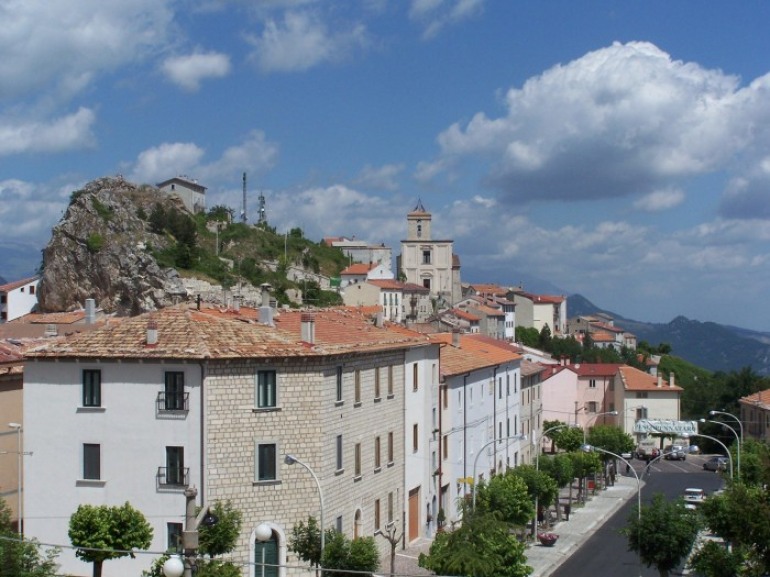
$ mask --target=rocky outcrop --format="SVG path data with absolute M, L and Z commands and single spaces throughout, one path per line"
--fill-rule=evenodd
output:
M 103 311 L 123 315 L 132 315 L 160 308 L 187 298 L 187 293 L 175 269 L 162 269 L 152 255 L 152 250 L 165 248 L 173 244 L 173 240 L 152 231 L 147 218 L 159 202 L 167 210 L 179 210 L 178 201 L 165 196 L 154 187 L 134 185 L 119 177 L 98 179 L 89 183 L 81 190 L 74 192 L 69 206 L 59 224 L 53 229 L 51 239 L 43 252 L 42 274 L 38 295 L 39 309 L 44 312 L 65 311 L 81 308 L 87 298 L 94 298 Z

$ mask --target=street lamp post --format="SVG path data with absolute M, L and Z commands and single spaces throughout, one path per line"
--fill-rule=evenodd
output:
M 722 411 L 713 410 L 709 411 L 709 416 L 720 415 L 728 416 L 735 420 L 738 424 L 740 432 L 740 439 L 741 443 L 743 442 L 744 434 L 742 422 L 740 419 L 731 413 L 726 412 Z
M 638 487 L 637 494 L 637 507 L 638 515 L 637 526 L 638 536 L 637 538 L 639 547 L 638 560 L 638 570 L 640 577 L 642 573 L 641 542 L 641 480 L 638 474 L 628 461 L 623 457 L 612 452 L 598 447 L 588 445 L 584 445 L 583 450 L 587 452 L 598 451 L 607 454 L 624 462 L 629 470 L 633 472 L 636 478 Z
M 321 556 L 323 555 L 325 544 L 325 537 L 324 533 L 325 529 L 324 522 L 324 499 L 321 484 L 317 476 L 311 467 L 290 454 L 285 454 L 284 462 L 288 465 L 298 464 L 305 468 L 311 475 L 317 486 L 319 495 L 320 505 L 320 540 L 321 538 L 320 548 Z
M 482 454 L 484 449 L 496 442 L 500 442 L 512 440 L 527 440 L 527 434 L 518 434 L 520 435 L 515 435 L 492 440 L 484 444 L 479 450 L 474 460 L 473 473 L 472 496 L 472 510 L 475 511 L 476 495 L 476 469 L 479 456 Z
M 717 443 L 723 447 L 726 453 L 729 460 L 730 468 L 730 478 L 733 479 L 734 478 L 733 463 L 732 455 L 725 444 L 715 437 L 698 433 L 686 433 L 682 435 L 684 438 L 695 437 L 701 437 L 709 439 Z
M 7 424 L 11 429 L 15 429 L 17 433 L 17 466 L 18 470 L 17 491 L 17 527 L 19 536 L 23 539 L 23 500 L 22 496 L 23 482 L 23 466 L 22 433 L 22 426 L 20 423 L 12 422 Z
M 707 422 L 720 425 L 725 428 L 729 429 L 735 436 L 737 445 L 737 472 L 740 479 L 741 467 L 741 439 L 735 429 L 729 425 L 725 423 L 717 421 L 709 420 L 702 418 L 698 421 L 702 423 Z

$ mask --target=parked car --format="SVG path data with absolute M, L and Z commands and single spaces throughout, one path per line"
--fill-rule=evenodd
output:
M 669 460 L 686 460 L 686 453 L 684 447 L 681 445 L 669 445 L 663 449 L 664 459 Z
M 689 445 L 688 450 L 689 453 L 692 454 L 700 454 L 700 451 L 699 446 L 695 445 Z
M 719 456 L 715 456 L 703 463 L 703 469 L 709 471 L 714 471 L 714 472 L 726 470 L 728 462 L 726 457 Z
M 686 488 L 683 496 L 686 508 L 693 509 L 705 501 L 705 493 L 703 489 L 699 488 Z

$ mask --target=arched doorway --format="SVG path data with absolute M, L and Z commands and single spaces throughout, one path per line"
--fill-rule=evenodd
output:
M 254 539 L 254 548 L 255 570 L 254 577 L 279 577 L 278 539 L 274 530 L 270 539 L 264 542 Z
M 354 522 L 354 538 L 356 539 L 362 536 L 362 514 L 360 509 L 357 509 L 355 513 Z

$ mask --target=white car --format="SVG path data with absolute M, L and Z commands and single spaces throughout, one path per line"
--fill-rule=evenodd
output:
M 703 489 L 699 488 L 687 488 L 684 492 L 684 497 L 685 507 L 689 509 L 694 509 L 705 500 L 705 493 Z

